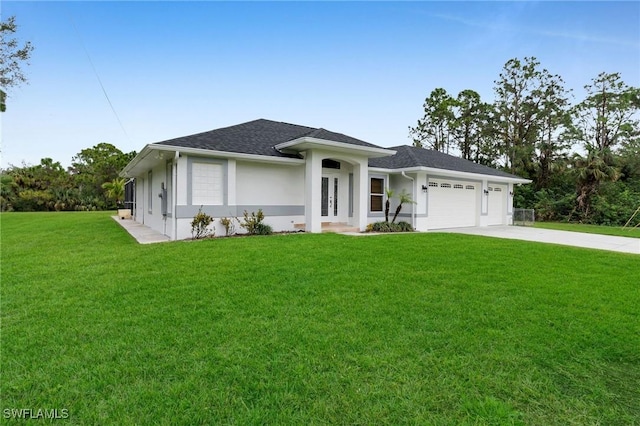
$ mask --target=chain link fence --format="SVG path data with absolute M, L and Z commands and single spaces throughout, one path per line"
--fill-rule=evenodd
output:
M 524 209 L 514 208 L 513 215 L 513 225 L 518 226 L 533 226 L 535 222 L 535 213 L 534 209 Z

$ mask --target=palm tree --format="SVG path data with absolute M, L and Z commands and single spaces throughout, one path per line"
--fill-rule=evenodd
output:
M 119 207 L 124 197 L 125 187 L 125 178 L 115 178 L 110 182 L 106 182 L 102 184 L 102 188 L 105 189 L 107 198 L 114 200 Z
M 390 198 L 391 199 L 394 195 L 394 191 L 391 189 L 387 187 L 385 190 L 386 197 L 385 210 L 385 221 L 389 223 Z
M 611 181 L 616 181 L 620 175 L 619 170 L 615 167 L 608 164 L 604 155 L 601 151 L 594 149 L 590 149 L 586 157 L 583 157 L 578 154 L 574 155 L 574 163 L 578 186 L 577 191 L 578 192 L 576 200 L 578 204 L 577 209 L 581 211 L 585 219 L 589 216 L 592 196 L 598 192 L 599 187 L 602 182 Z
M 404 203 L 413 204 L 417 204 L 412 200 L 412 196 L 403 189 L 401 193 L 399 195 L 399 199 L 400 203 L 396 209 L 392 222 L 393 224 L 401 210 Z

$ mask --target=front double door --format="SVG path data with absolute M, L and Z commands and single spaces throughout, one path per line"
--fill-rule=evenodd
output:
M 321 192 L 321 214 L 323 222 L 332 222 L 337 221 L 339 209 L 338 201 L 339 199 L 339 176 L 335 175 L 322 175 Z

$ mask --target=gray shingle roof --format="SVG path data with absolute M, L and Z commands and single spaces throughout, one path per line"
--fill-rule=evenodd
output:
M 303 137 L 310 137 L 376 148 L 380 147 L 340 133 L 333 132 L 320 128 L 315 128 L 262 119 L 192 135 L 155 143 L 163 145 L 250 154 L 280 157 L 297 157 L 296 155 L 283 153 L 275 149 L 275 145 Z
M 308 137 L 368 147 L 377 148 L 381 147 L 340 133 L 332 132 L 322 128 L 316 128 L 262 119 L 214 130 L 155 143 L 162 145 L 268 156 L 300 158 L 296 155 L 280 152 L 273 147 L 276 145 L 304 137 Z M 505 177 L 518 177 L 510 174 L 436 151 L 403 145 L 386 149 L 398 151 L 396 155 L 369 159 L 369 166 L 391 169 L 398 169 L 416 167 L 426 167 Z
M 369 159 L 369 166 L 390 169 L 399 169 L 417 167 L 425 167 L 464 172 L 512 178 L 519 178 L 519 177 L 499 170 L 456 157 L 437 151 L 404 145 L 395 147 L 389 148 L 388 149 L 397 151 L 395 155 L 387 157 Z

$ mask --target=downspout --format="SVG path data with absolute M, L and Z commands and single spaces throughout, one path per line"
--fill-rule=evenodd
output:
M 413 203 L 411 204 L 412 208 L 412 215 L 411 213 L 412 221 L 412 227 L 415 231 L 415 182 L 414 178 L 407 176 L 403 170 L 401 173 L 403 177 L 404 177 L 412 181 L 412 197 Z
M 175 152 L 172 170 L 173 177 L 172 196 L 172 207 L 173 233 L 173 240 L 176 241 L 178 233 L 177 226 L 177 192 L 178 194 L 177 187 L 178 189 L 177 178 L 178 163 L 180 156 L 179 150 Z

